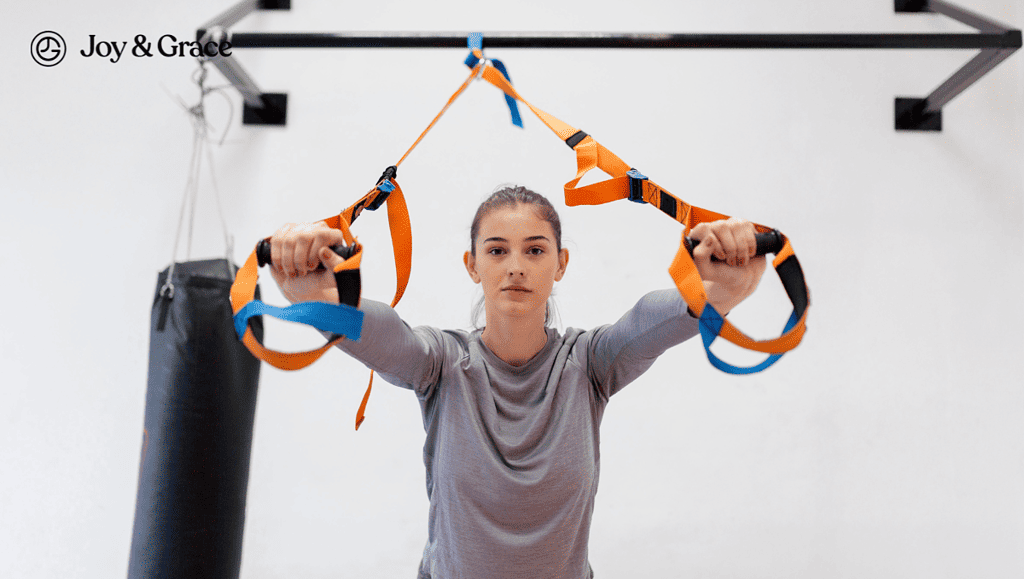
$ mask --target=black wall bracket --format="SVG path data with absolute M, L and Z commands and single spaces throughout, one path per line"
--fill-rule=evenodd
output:
M 942 131 L 942 107 L 1007 58 L 1021 46 L 1021 31 L 1012 29 L 1004 25 L 941 0 L 894 0 L 896 13 L 909 13 L 930 12 L 939 13 L 979 30 L 980 34 L 997 34 L 1006 37 L 1008 46 L 984 48 L 971 60 L 925 98 L 897 97 L 895 103 L 895 130 L 900 131 Z
M 233 53 L 228 57 L 219 54 L 206 59 L 222 73 L 240 93 L 243 99 L 243 109 L 242 122 L 246 125 L 272 125 L 285 126 L 287 118 L 287 93 L 263 93 L 236 60 Z M 201 43 L 212 41 L 219 44 L 224 41 L 233 41 L 228 29 L 255 10 L 291 10 L 291 0 L 243 0 L 199 28 L 196 35 Z
M 896 131 L 941 131 L 943 106 L 976 82 L 1022 46 L 1021 31 L 941 0 L 894 0 L 895 13 L 938 13 L 977 29 L 978 33 L 948 34 L 665 34 L 488 33 L 483 40 L 484 48 L 508 48 L 751 49 L 960 49 L 981 50 L 976 56 L 926 97 L 896 97 L 894 112 Z M 370 36 L 352 33 L 231 33 L 227 29 L 255 10 L 289 10 L 291 0 L 244 0 L 198 29 L 197 38 L 216 41 L 229 40 L 234 48 L 466 48 L 468 34 L 387 33 Z M 209 59 L 241 93 L 245 103 L 244 124 L 285 125 L 287 113 L 287 96 L 279 93 L 262 93 L 231 55 Z

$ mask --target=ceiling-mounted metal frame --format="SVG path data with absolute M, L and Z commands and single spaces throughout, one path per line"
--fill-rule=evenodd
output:
M 1021 47 L 1021 31 L 942 0 L 893 0 L 896 13 L 938 13 L 977 29 L 979 33 L 947 34 L 676 34 L 534 33 L 489 33 L 484 35 L 483 46 L 487 48 L 750 49 L 980 49 L 980 53 L 926 97 L 896 97 L 895 102 L 895 129 L 899 131 L 941 131 L 943 107 Z M 287 33 L 229 32 L 230 27 L 255 10 L 289 10 L 291 0 L 243 0 L 197 30 L 197 40 L 217 42 L 228 41 L 233 49 L 260 48 L 466 48 L 469 34 L 399 33 Z M 245 102 L 242 123 L 253 125 L 282 125 L 286 124 L 287 94 L 262 92 L 235 59 L 219 55 L 208 59 L 240 92 Z

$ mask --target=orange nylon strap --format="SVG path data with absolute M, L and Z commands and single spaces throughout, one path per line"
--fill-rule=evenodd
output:
M 411 272 L 412 252 L 412 240 L 411 223 L 404 195 L 396 180 L 391 179 L 388 183 L 394 187 L 385 201 L 388 212 L 388 218 L 396 269 L 396 290 L 390 307 L 394 307 L 399 302 L 407 287 Z M 365 208 L 373 203 L 377 196 L 383 194 L 381 188 L 383 182 L 338 215 L 325 221 L 330 227 L 339 228 L 344 224 L 350 223 L 360 215 Z M 371 371 L 369 382 L 356 414 L 355 426 L 356 431 L 365 419 L 365 411 L 372 388 L 373 372 Z M 417 142 L 423 138 L 422 134 Z
M 472 68 L 470 74 L 459 88 L 455 91 L 441 110 L 419 136 L 413 144 L 396 164 L 396 167 L 402 163 L 448 109 L 457 98 L 471 83 L 484 65 L 485 61 L 480 61 L 477 65 Z
M 406 290 L 411 271 L 412 245 L 411 224 L 403 192 L 395 179 L 380 184 L 339 214 L 322 220 L 330 227 L 341 230 L 347 244 L 356 246 L 356 253 L 335 268 L 335 272 L 352 269 L 358 269 L 361 263 L 362 249 L 350 232 L 349 226 L 367 206 L 372 205 L 389 188 L 390 192 L 385 202 L 388 209 L 388 219 L 395 259 L 396 273 L 396 289 L 391 307 L 396 305 Z M 288 370 L 297 370 L 312 364 L 343 338 L 338 338 L 317 349 L 304 352 L 288 353 L 278 352 L 265 347 L 256 340 L 248 327 L 242 341 L 254 356 L 278 368 Z M 258 276 L 257 253 L 253 251 L 246 263 L 239 271 L 231 290 L 231 300 L 234 314 L 239 311 L 254 298 Z M 370 382 L 357 413 L 356 428 L 362 423 L 372 383 L 372 372 Z
M 564 188 L 567 206 L 602 204 L 630 197 L 629 166 L 587 134 L 574 148 L 577 155 L 577 175 Z M 643 184 L 643 200 L 657 207 L 684 225 L 683 237 L 698 223 L 727 219 L 727 215 L 721 214 L 687 204 L 647 179 Z M 686 249 L 683 243 L 668 271 L 685 301 L 698 317 L 702 314 L 707 298 L 696 265 Z M 751 339 L 735 328 L 728 320 L 724 320 L 720 336 L 742 347 L 756 351 L 775 354 L 787 352 L 799 344 L 806 329 L 807 307 L 792 330 L 775 339 L 759 341 Z M 524 99 L 497 70 L 487 66 L 481 77 L 524 104 L 540 118 L 542 122 L 564 141 L 577 134 L 578 130 L 537 108 Z M 575 187 L 586 173 L 598 167 L 612 178 L 607 180 L 580 188 Z M 795 257 L 788 238 L 784 237 L 784 246 L 772 263 L 776 269 L 790 257 Z M 755 223 L 756 231 L 763 232 L 772 229 Z
M 412 240 L 411 223 L 404 195 L 396 179 L 381 182 L 364 196 L 338 214 L 323 220 L 330 227 L 342 230 L 348 244 L 355 243 L 348 228 L 367 207 L 379 205 L 379 195 L 386 195 L 387 212 L 396 268 L 396 288 L 391 307 L 395 307 L 404 294 L 410 277 L 412 256 Z M 341 337 L 316 350 L 296 353 L 281 353 L 265 348 L 255 340 L 248 328 L 242 340 L 254 355 L 278 368 L 292 370 L 303 368 L 317 360 L 332 346 L 338 343 Z M 256 255 L 254 251 L 245 265 L 240 271 L 232 288 L 232 302 L 235 314 L 253 298 L 258 275 Z M 449 99 L 445 105 L 396 164 L 396 168 L 401 164 L 484 67 L 482 60 L 477 66 L 473 67 L 468 77 Z M 355 426 L 357 430 L 365 418 L 365 409 L 372 389 L 373 375 L 372 370 L 369 383 L 357 412 Z M 361 258 L 361 245 L 356 255 L 342 263 L 337 270 L 358 268 Z
M 394 189 L 387 198 L 388 218 L 395 261 L 397 288 L 390 307 L 395 307 L 405 293 L 411 272 L 412 250 L 412 239 L 411 224 L 405 199 L 397 180 L 391 179 Z M 475 66 L 462 84 L 450 97 L 441 110 L 422 132 L 396 164 L 396 169 L 420 142 L 484 67 L 484 62 L 482 61 Z M 368 205 L 372 204 L 375 197 L 382 193 L 376 188 L 344 211 L 335 219 L 345 220 L 349 223 L 355 220 Z M 374 371 L 371 371 L 368 385 L 356 414 L 355 426 L 356 431 L 365 419 L 365 411 L 372 389 Z
M 298 370 L 311 364 L 321 357 L 330 347 L 338 343 L 342 337 L 336 339 L 315 350 L 293 353 L 284 353 L 272 350 L 261 345 L 253 334 L 251 328 L 246 328 L 242 341 L 253 355 L 277 368 L 285 370 Z M 234 315 L 255 298 L 255 291 L 258 279 L 258 262 L 255 249 L 237 274 L 230 291 L 230 299 Z M 347 223 L 342 223 L 334 227 L 342 230 L 347 244 L 356 244 L 356 253 L 342 264 L 353 262 L 358 265 L 363 250 L 348 230 Z
M 410 276 L 412 253 L 411 225 L 405 200 L 401 190 L 396 181 L 392 180 L 395 188 L 386 201 L 388 208 L 388 216 L 396 267 L 397 289 L 390 307 L 395 307 L 404 294 Z M 397 168 L 403 162 L 459 96 L 470 84 L 484 66 L 482 61 L 471 69 L 469 75 L 459 88 L 453 93 L 444 106 L 395 165 Z M 357 411 L 355 425 L 356 431 L 365 419 L 365 410 L 371 393 L 374 373 L 371 369 L 368 386 Z M 342 213 L 353 219 L 361 212 L 364 206 L 358 202 Z

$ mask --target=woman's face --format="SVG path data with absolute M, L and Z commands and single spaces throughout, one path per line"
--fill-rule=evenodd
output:
M 532 206 L 521 204 L 494 210 L 481 219 L 474 255 L 467 252 L 465 258 L 467 270 L 474 282 L 482 285 L 488 316 L 525 317 L 539 315 L 542 325 L 547 303 L 555 281 L 562 279 L 568 260 L 568 250 L 558 251 L 553 228 L 549 222 L 538 217 Z

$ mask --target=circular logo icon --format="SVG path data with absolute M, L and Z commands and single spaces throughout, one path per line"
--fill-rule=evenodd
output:
M 34 60 L 40 65 L 46 67 L 51 67 L 60 63 L 63 59 L 67 51 L 66 43 L 60 34 L 52 31 L 45 31 L 36 35 L 32 41 L 31 48 L 31 53 Z

